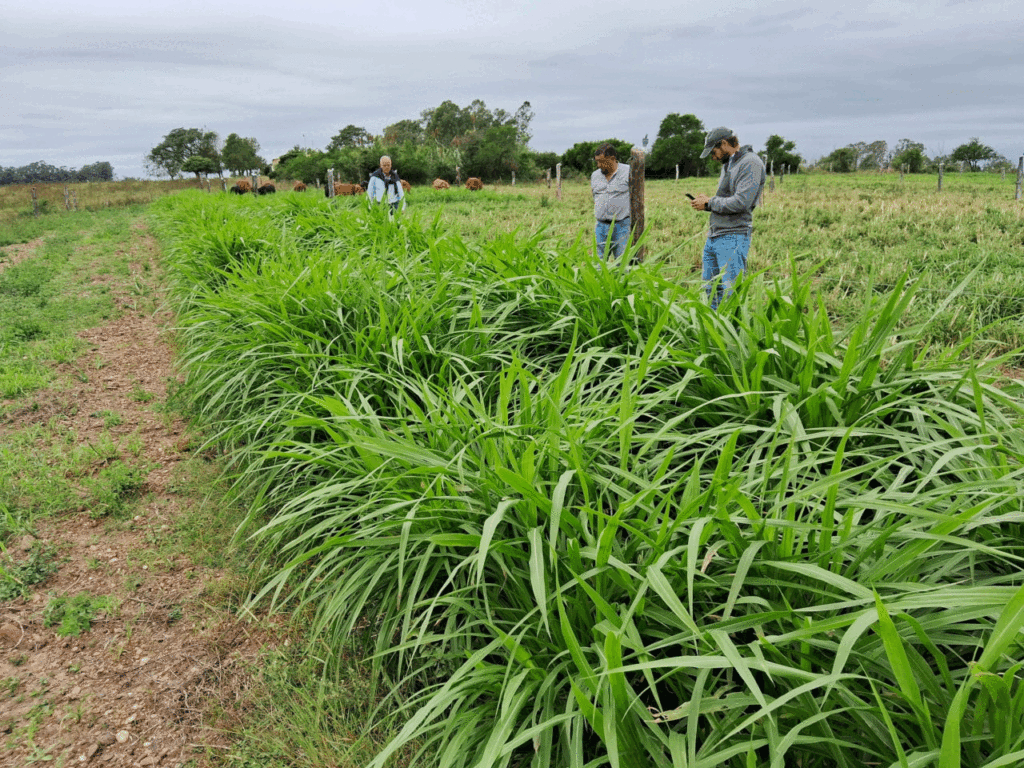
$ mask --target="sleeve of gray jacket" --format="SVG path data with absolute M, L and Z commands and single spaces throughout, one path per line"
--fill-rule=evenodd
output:
M 761 181 L 755 163 L 744 163 L 738 170 L 734 195 L 727 197 L 713 197 L 707 206 L 715 212 L 722 214 L 734 214 L 754 210 Z

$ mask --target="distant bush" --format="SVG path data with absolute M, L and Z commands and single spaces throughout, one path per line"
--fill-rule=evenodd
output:
M 77 170 L 60 167 L 55 167 L 41 161 L 37 161 L 26 166 L 16 168 L 0 166 L 0 185 L 35 183 L 106 181 L 113 181 L 113 168 L 109 162 L 103 161 L 84 166 Z

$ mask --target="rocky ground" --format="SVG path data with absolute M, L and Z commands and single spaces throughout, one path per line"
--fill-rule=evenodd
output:
M 260 651 L 268 644 L 267 627 L 239 619 L 228 607 L 231 576 L 194 561 L 180 545 L 179 525 L 184 513 L 207 501 L 190 486 L 183 466 L 195 457 L 185 423 L 161 406 L 175 377 L 168 314 L 159 309 L 159 298 L 141 305 L 127 287 L 108 275 L 111 293 L 120 311 L 117 319 L 79 334 L 88 346 L 89 376 L 76 375 L 75 365 L 63 366 L 50 393 L 36 393 L 33 403 L 0 414 L 0 439 L 33 425 L 61 423 L 61 434 L 83 447 L 107 438 L 133 440 L 132 466 L 145 467 L 144 484 L 126 515 L 100 517 L 82 505 L 73 513 L 40 519 L 31 530 L 9 541 L 8 557 L 23 561 L 39 551 L 54 553 L 57 570 L 25 597 L 0 603 L 0 766 L 13 768 L 38 763 L 119 767 L 206 765 L 227 743 L 217 730 L 218 714 L 237 705 Z M 47 606 L 82 594 L 107 601 L 87 630 L 61 638 Z M 140 224 L 131 238 L 130 259 L 136 278 L 144 272 L 156 292 L 157 245 Z M 32 258 L 37 242 L 4 248 L 1 269 L 18 260 Z M 100 473 L 109 459 L 98 453 L 92 471 Z M 113 426 L 108 414 L 119 415 Z

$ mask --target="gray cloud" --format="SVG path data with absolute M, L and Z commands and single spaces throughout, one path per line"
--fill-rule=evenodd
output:
M 853 141 L 915 139 L 933 152 L 948 151 L 975 135 L 1010 158 L 1020 153 L 1024 108 L 1016 97 L 1024 72 L 1019 53 L 1024 21 L 1010 2 L 853 4 L 832 10 L 802 2 L 755 3 L 744 0 L 682 9 L 676 1 L 644 0 L 624 14 L 619 4 L 567 2 L 393 2 L 347 7 L 313 1 L 298 12 L 256 0 L 244 4 L 226 0 L 142 9 L 118 0 L 101 0 L 87 11 L 61 0 L 45 8 L 6 7 L 0 39 L 0 165 L 21 165 L 38 160 L 73 167 L 108 159 L 119 176 L 142 176 L 144 155 L 175 127 L 192 127 L 256 137 L 268 157 L 296 145 L 323 147 L 340 127 L 353 122 L 374 132 L 450 98 L 463 105 L 476 98 L 511 112 L 524 100 L 532 101 L 534 149 L 561 152 L 576 142 L 612 136 L 638 142 L 646 134 L 653 141 L 662 118 L 671 112 L 696 114 L 707 126 L 727 124 L 757 147 L 773 132 L 797 142 L 797 150 L 810 160 Z

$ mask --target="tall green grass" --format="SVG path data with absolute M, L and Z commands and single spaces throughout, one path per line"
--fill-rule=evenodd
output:
M 239 533 L 257 542 L 264 587 L 254 600 L 313 610 L 312 636 L 338 648 L 362 632 L 380 670 L 401 682 L 380 713 L 402 728 L 373 764 L 415 746 L 423 763 L 445 766 L 714 766 L 1007 765 L 1021 759 L 1024 737 L 1019 656 L 1024 618 L 1020 388 L 995 379 L 1001 359 L 961 364 L 961 349 L 933 350 L 920 342 L 928 321 L 906 324 L 915 289 L 902 277 L 888 290 L 868 291 L 861 308 L 839 329 L 805 277 L 746 280 L 719 313 L 708 309 L 697 286 L 681 286 L 656 264 L 634 269 L 595 262 L 583 238 L 567 244 L 514 232 L 468 243 L 438 215 L 391 219 L 359 201 L 336 203 L 288 195 L 273 201 L 183 195 L 152 206 L 170 261 L 188 403 L 231 457 L 238 489 L 251 498 L 251 513 Z

